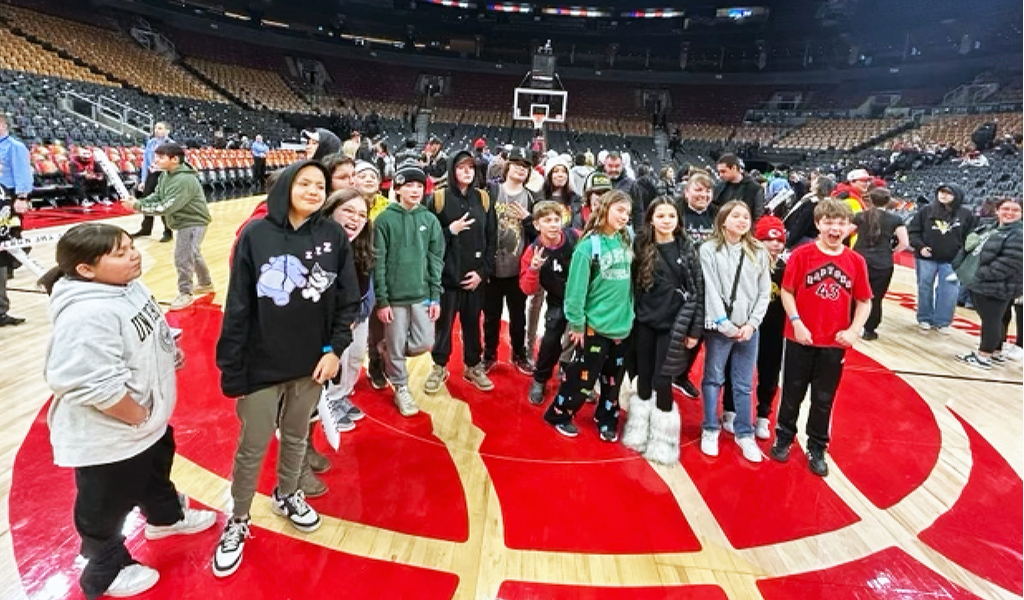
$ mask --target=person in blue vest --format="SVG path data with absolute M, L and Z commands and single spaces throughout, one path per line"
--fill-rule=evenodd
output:
M 156 122 L 153 126 L 153 136 L 148 139 L 145 145 L 142 164 L 140 170 L 140 178 L 138 189 L 140 197 L 148 196 L 155 191 L 160 172 L 155 166 L 154 158 L 155 150 L 163 144 L 175 142 L 169 136 L 170 128 L 166 122 Z M 133 238 L 152 235 L 154 216 L 148 214 L 143 220 L 139 230 L 131 234 Z M 161 217 L 164 230 L 160 242 L 168 242 L 173 239 L 173 235 L 165 220 Z

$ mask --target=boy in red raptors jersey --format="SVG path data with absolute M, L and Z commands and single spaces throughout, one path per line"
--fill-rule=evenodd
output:
M 776 439 L 769 453 L 774 460 L 784 462 L 788 460 L 791 445 L 797 432 L 797 420 L 801 403 L 809 385 L 811 390 L 811 405 L 806 425 L 808 437 L 808 464 L 811 471 L 820 477 L 828 474 L 825 452 L 828 443 L 833 402 L 842 374 L 846 349 L 854 345 L 870 312 L 872 294 L 864 258 L 843 245 L 852 216 L 850 209 L 843 201 L 821 200 L 814 209 L 814 218 L 819 234 L 815 243 L 802 245 L 790 256 L 782 284 L 781 299 L 788 318 L 785 328 L 786 341 L 781 402 L 776 430 Z M 851 304 L 855 304 L 852 321 L 851 316 Z

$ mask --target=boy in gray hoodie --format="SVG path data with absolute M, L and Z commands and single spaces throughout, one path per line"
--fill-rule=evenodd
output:
M 140 593 L 155 585 L 160 575 L 153 569 L 135 562 L 124 543 L 123 527 L 127 516 L 137 505 L 146 519 L 145 536 L 149 539 L 200 532 L 215 524 L 215 513 L 187 508 L 187 499 L 178 493 L 169 477 L 176 447 L 169 421 L 176 402 L 176 370 L 184 363 L 172 332 L 148 289 L 140 282 L 141 258 L 128 233 L 112 224 L 88 223 L 71 228 L 56 245 L 57 266 L 40 281 L 49 294 L 53 334 L 47 351 L 45 377 L 54 394 L 47 417 L 56 465 L 75 469 L 76 494 L 74 524 L 82 540 L 81 555 L 89 560 L 80 577 L 81 588 L 90 600 L 102 595 L 127 596 Z

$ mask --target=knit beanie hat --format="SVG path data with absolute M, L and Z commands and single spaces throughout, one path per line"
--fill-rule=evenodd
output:
M 754 233 L 755 238 L 762 241 L 773 240 L 779 240 L 785 242 L 787 234 L 782 220 L 775 216 L 767 215 L 757 221 Z
M 584 188 L 584 193 L 588 194 L 593 191 L 607 191 L 613 189 L 613 186 L 609 177 L 604 173 L 595 171 L 586 177 Z
M 426 181 L 426 176 L 424 171 L 416 165 L 410 163 L 400 166 L 392 181 L 393 186 L 397 189 L 407 183 L 412 182 L 418 182 L 425 185 Z
M 361 160 L 358 160 L 355 162 L 353 174 L 357 175 L 361 172 L 368 170 L 374 171 L 379 181 L 380 177 L 380 172 L 378 168 L 373 164 L 369 162 Z

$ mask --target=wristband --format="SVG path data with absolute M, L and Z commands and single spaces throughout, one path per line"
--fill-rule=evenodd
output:
M 724 316 L 715 321 L 715 325 L 719 325 L 727 321 L 728 319 L 729 318 Z
M 791 322 L 795 322 L 801 320 L 801 317 L 797 314 L 798 315 L 793 315 L 789 317 L 789 319 Z
M 333 346 L 329 345 L 325 345 L 322 349 L 322 351 L 324 354 L 328 353 L 333 352 Z

